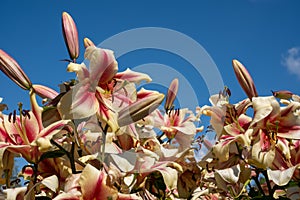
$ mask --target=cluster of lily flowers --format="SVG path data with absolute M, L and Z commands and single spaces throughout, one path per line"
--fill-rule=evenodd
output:
M 248 97 L 234 105 L 229 102 L 230 91 L 227 87 L 220 93 L 210 97 L 211 105 L 197 107 L 194 112 L 186 108 L 174 108 L 179 82 L 175 77 L 165 95 L 157 91 L 137 87 L 142 82 L 150 82 L 151 78 L 146 74 L 133 71 L 128 69 L 120 73 L 113 51 L 96 47 L 90 39 L 84 38 L 85 62 L 78 64 L 79 46 L 77 28 L 71 16 L 65 11 L 62 15 L 63 34 L 70 58 L 66 71 L 76 73 L 76 79 L 67 81 L 60 85 L 60 92 L 40 84 L 33 84 L 15 60 L 0 49 L 0 70 L 23 89 L 28 91 L 31 107 L 28 111 L 19 102 L 18 109 L 5 115 L 6 105 L 0 103 L 0 182 L 3 186 L 7 199 L 50 199 L 61 200 L 72 199 L 76 200 L 105 199 L 113 200 L 162 199 L 250 199 L 254 197 L 263 197 L 271 199 L 300 199 L 299 181 L 300 145 L 300 97 L 288 91 L 275 91 L 272 96 L 258 96 L 253 80 L 244 66 L 238 60 L 233 60 L 233 68 L 239 82 Z M 20 156 L 29 163 L 21 169 L 20 174 L 26 181 L 22 187 L 14 187 L 12 177 L 14 158 Z M 199 125 L 201 115 L 209 116 L 211 124 L 203 134 L 197 134 L 205 129 Z M 216 134 L 216 143 L 209 142 L 204 135 L 213 130 Z M 204 146 L 208 149 L 205 156 L 200 159 L 195 155 Z M 36 95 L 43 99 L 40 107 Z M 199 148 L 195 148 L 195 144 L 199 144 Z

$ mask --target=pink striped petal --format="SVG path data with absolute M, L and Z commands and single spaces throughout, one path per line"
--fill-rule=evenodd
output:
M 129 82 L 133 82 L 138 84 L 142 81 L 150 82 L 153 80 L 146 74 L 142 73 L 133 71 L 128 68 L 123 72 L 117 73 L 114 78 L 128 81 Z
M 94 83 L 98 84 L 98 82 L 102 83 L 106 83 L 110 81 L 118 71 L 118 67 L 117 62 L 114 57 L 113 52 L 110 50 L 98 48 L 94 46 L 89 46 L 86 50 L 85 54 L 85 58 L 89 60 L 90 60 L 89 70 L 90 72 L 90 80 Z
M 91 165 L 89 163 L 83 170 L 79 180 L 79 184 L 81 187 L 82 195 L 82 199 L 85 200 L 92 200 L 90 199 L 96 200 L 100 200 L 107 199 L 116 200 L 118 195 L 118 191 L 114 188 L 111 187 L 107 185 L 107 174 L 102 170 L 100 171 Z
M 58 110 L 60 114 L 63 119 L 78 119 L 85 118 L 91 116 L 96 113 L 99 107 L 99 104 L 95 96 L 95 91 L 92 91 L 87 79 L 86 81 L 78 83 L 78 84 L 74 86 L 72 90 L 68 91 L 61 99 L 57 106 Z

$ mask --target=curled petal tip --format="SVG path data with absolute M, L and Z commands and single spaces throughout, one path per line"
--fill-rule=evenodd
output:
M 74 61 L 78 58 L 79 54 L 79 47 L 78 34 L 75 22 L 74 21 L 70 15 L 66 12 L 63 12 L 62 15 L 62 27 L 64 39 L 69 53 L 70 58 Z
M 177 78 L 173 80 L 170 85 L 168 91 L 166 98 L 165 106 L 164 106 L 166 111 L 170 110 L 171 109 L 172 109 L 174 101 L 176 98 L 179 83 Z
M 0 70 L 5 74 L 19 86 L 23 89 L 28 90 L 32 87 L 32 84 L 30 80 L 25 73 L 21 68 L 17 62 L 10 56 L 7 53 L 0 49 Z
M 243 64 L 241 64 L 238 60 L 234 59 L 232 62 L 232 65 L 234 69 L 234 71 L 239 83 L 249 98 L 250 99 L 252 99 L 252 97 L 256 97 L 258 96 L 255 85 L 254 84 L 253 80 L 246 68 L 245 68 Z

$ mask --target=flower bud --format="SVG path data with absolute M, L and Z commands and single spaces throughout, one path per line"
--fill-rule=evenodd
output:
M 171 83 L 169 87 L 165 103 L 164 107 L 166 111 L 167 111 L 173 108 L 174 106 L 173 104 L 177 94 L 178 88 L 178 79 L 174 79 Z
M 54 99 L 58 94 L 59 93 L 50 88 L 46 86 L 35 84 L 33 86 L 35 93 L 41 97 L 41 98 Z
M 86 48 L 90 46 L 95 46 L 95 44 L 88 38 L 84 38 L 84 47 Z
M 0 70 L 5 74 L 19 86 L 23 89 L 28 90 L 32 87 L 32 84 L 30 80 L 18 64 L 15 60 L 2 50 L 0 48 Z
M 163 100 L 164 98 L 164 94 L 158 93 L 160 92 L 153 91 L 151 95 L 147 94 L 144 98 L 138 99 L 138 100 L 127 107 L 123 108 L 119 113 L 118 119 L 118 123 L 120 127 L 124 126 L 142 119 L 147 116 L 158 107 Z
M 282 90 L 278 91 L 272 91 L 274 97 L 282 99 L 286 99 L 287 100 L 292 98 L 293 94 L 293 93 L 287 90 Z
M 239 83 L 250 100 L 253 98 L 251 97 L 257 97 L 258 95 L 256 89 L 256 88 L 252 79 L 249 73 L 245 67 L 237 60 L 233 60 L 232 63 L 236 77 L 237 77 Z
M 71 60 L 75 62 L 79 55 L 79 47 L 78 34 L 77 30 L 76 25 L 72 18 L 67 12 L 63 12 L 62 17 L 62 26 L 63 34 L 66 46 L 67 46 L 68 52 L 71 59 Z

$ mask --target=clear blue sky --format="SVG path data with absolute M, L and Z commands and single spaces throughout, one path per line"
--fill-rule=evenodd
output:
M 194 1 L 98 1 L 64 1 L 60 0 L 42 1 L 26 1 L 2 0 L 0 11 L 0 48 L 7 52 L 15 58 L 33 82 L 46 85 L 58 90 L 58 84 L 75 76 L 66 72 L 66 63 L 58 60 L 68 58 L 67 50 L 64 44 L 61 27 L 61 15 L 64 10 L 72 15 L 77 25 L 80 41 L 85 37 L 89 37 L 97 44 L 114 35 L 127 30 L 144 27 L 159 27 L 166 28 L 183 33 L 201 44 L 216 64 L 225 84 L 231 89 L 233 96 L 233 102 L 246 97 L 236 81 L 231 64 L 232 59 L 237 58 L 248 68 L 256 84 L 259 95 L 271 95 L 270 90 L 288 89 L 300 95 L 300 62 L 298 49 L 300 45 L 300 26 L 299 22 L 300 16 L 300 2 L 287 0 L 270 0 Z M 123 56 L 118 60 L 120 69 L 123 70 L 127 67 L 133 67 L 147 63 L 159 63 L 173 67 L 180 67 L 180 72 L 189 71 L 189 64 L 177 56 L 168 52 L 152 50 L 140 50 Z M 0 74 L 1 96 L 11 110 L 16 108 L 19 101 L 28 102 L 27 92 L 20 89 L 2 74 Z M 197 93 L 200 103 L 206 103 L 209 96 L 206 86 L 202 79 L 195 80 L 189 75 L 184 75 L 185 78 L 193 80 L 192 84 L 197 86 Z M 83 47 L 81 42 L 81 51 L 79 62 L 83 57 Z M 165 77 L 165 71 L 161 71 L 161 79 Z M 284 59 L 288 60 L 289 66 L 283 64 Z M 178 90 L 185 90 L 181 86 Z
M 15 58 L 33 82 L 46 85 L 57 90 L 60 83 L 75 76 L 66 72 L 66 63 L 59 61 L 68 57 L 61 30 L 61 15 L 64 10 L 72 15 L 77 25 L 80 41 L 85 37 L 89 37 L 97 44 L 114 35 L 127 30 L 144 27 L 159 27 L 174 30 L 186 35 L 200 44 L 212 58 L 222 76 L 223 82 L 232 90 L 232 103 L 247 97 L 239 86 L 231 66 L 231 60 L 237 58 L 246 66 L 252 75 L 260 95 L 271 95 L 270 90 L 277 90 L 286 89 L 300 94 L 300 22 L 300 2 L 296 0 L 246 0 L 218 1 L 214 0 L 200 1 L 143 1 L 138 0 L 124 1 L 102 1 L 96 0 L 78 1 L 56 0 L 30 1 L 2 0 L 0 10 L 0 47 Z M 191 65 L 171 52 L 144 49 L 126 54 L 118 59 L 120 69 L 124 70 L 127 66 L 132 68 L 149 63 L 157 63 L 174 68 L 193 85 L 193 89 L 197 94 L 199 105 L 207 104 L 209 95 L 207 88 L 201 76 L 194 76 Z M 22 101 L 28 109 L 29 105 L 27 92 L 20 89 L 5 76 L 0 74 L 1 97 L 5 98 L 3 102 L 9 105 L 9 112 L 17 108 L 17 103 Z M 165 91 L 166 84 L 159 84 L 160 80 L 166 80 L 167 75 L 176 78 L 164 70 L 157 70 L 158 75 L 156 85 Z M 81 42 L 81 52 L 79 61 L 83 61 L 83 46 Z M 180 93 L 188 88 L 179 87 Z M 283 65 L 285 59 L 289 65 Z M 189 94 L 183 97 L 188 99 Z

